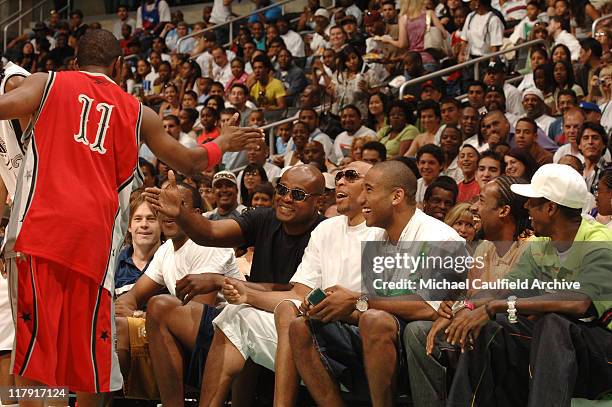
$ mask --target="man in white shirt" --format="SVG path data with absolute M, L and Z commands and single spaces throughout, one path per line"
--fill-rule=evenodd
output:
M 504 63 L 497 59 L 495 62 L 491 62 L 487 67 L 484 82 L 488 86 L 492 86 L 494 85 L 502 88 L 504 93 L 507 109 L 503 110 L 518 116 L 524 115 L 524 110 L 521 102 L 522 100 L 522 94 L 517 88 L 505 81 L 506 77 L 506 67 Z
M 224 23 L 231 19 L 233 14 L 231 5 L 233 0 L 214 0 L 210 20 L 212 24 L 216 25 Z
M 120 19 L 114 23 L 113 29 L 113 33 L 118 40 L 122 39 L 121 31 L 124 24 L 126 24 L 132 27 L 132 32 L 134 32 L 136 28 L 136 22 L 133 18 L 129 17 L 128 10 L 125 5 L 119 5 L 117 9 L 117 17 Z
M 462 47 L 469 47 L 467 54 L 473 57 L 481 56 L 493 52 L 498 51 L 503 43 L 503 36 L 504 28 L 503 23 L 499 17 L 491 10 L 491 0 L 472 0 L 472 7 L 473 11 L 467 17 L 461 33 L 461 39 L 464 41 Z
M 325 299 L 313 307 L 306 302 L 299 308 L 308 318 L 299 317 L 290 323 L 289 340 L 295 364 L 300 375 L 317 405 L 343 405 L 337 380 L 354 395 L 367 395 L 368 387 L 372 405 L 393 405 L 395 401 L 395 384 L 399 375 L 401 338 L 407 321 L 429 319 L 435 319 L 439 302 L 427 300 L 426 293 L 418 289 L 379 289 L 376 281 L 399 282 L 401 265 L 386 266 L 389 270 L 378 270 L 376 259 L 391 260 L 402 253 L 426 250 L 429 255 L 435 254 L 424 246 L 434 242 L 444 242 L 444 246 L 463 246 L 464 241 L 451 227 L 423 213 L 415 205 L 416 177 L 402 162 L 386 161 L 376 165 L 366 173 L 363 192 L 360 199 L 363 215 L 368 226 L 373 227 L 367 239 L 370 244 L 363 249 L 361 267 L 363 279 L 358 290 L 336 285 L 325 290 Z M 408 277 L 415 269 L 406 269 L 403 277 Z M 414 250 L 397 252 L 398 247 Z M 398 273 L 390 277 L 386 271 Z M 385 252 L 385 256 L 375 255 Z
M 320 8 L 315 11 L 314 17 L 315 25 L 315 33 L 313 33 L 310 43 L 310 47 L 314 55 L 318 56 L 322 54 L 323 50 L 329 46 L 327 39 L 329 38 L 329 32 L 331 28 L 330 24 L 330 20 L 331 14 L 326 8 Z
M 546 108 L 542 91 L 536 88 L 530 88 L 523 92 L 523 96 L 522 103 L 527 117 L 533 119 L 541 130 L 547 135 L 551 125 L 555 122 L 554 118 L 544 113 Z
M 284 16 L 280 16 L 276 22 L 276 26 L 280 35 L 284 42 L 287 48 L 295 58 L 305 57 L 304 43 L 301 36 L 293 30 L 290 30 L 289 24 L 289 20 Z
M 213 48 L 211 53 L 214 61 L 213 68 L 213 80 L 222 83 L 225 89 L 227 84 L 233 77 L 231 70 L 231 65 L 229 61 L 228 56 L 224 48 L 220 46 L 217 46 Z
M 132 289 L 116 300 L 117 345 L 119 358 L 124 372 L 142 366 L 143 356 L 134 346 L 136 338 L 145 336 L 150 360 L 143 363 L 151 363 L 163 404 L 176 405 L 176 395 L 183 396 L 183 375 L 185 358 L 193 351 L 192 361 L 206 353 L 209 343 L 198 343 L 196 339 L 205 342 L 208 336 L 212 337 L 212 320 L 221 310 L 215 307 L 223 305 L 223 299 L 213 290 L 182 302 L 176 297 L 182 287 L 182 278 L 190 274 L 210 273 L 221 276 L 242 279 L 237 267 L 233 250 L 228 248 L 213 248 L 198 245 L 189 239 L 173 220 L 161 214 L 160 219 L 163 234 L 169 239 L 158 249 L 145 272 L 138 280 Z M 200 214 L 201 197 L 193 187 L 185 184 L 178 184 L 185 209 Z M 127 373 L 126 387 L 128 391 L 141 381 Z M 198 376 L 202 366 L 196 362 L 188 372 Z M 154 296 L 164 288 L 171 294 Z M 140 311 L 146 306 L 146 312 Z
M 361 124 L 361 111 L 354 105 L 345 105 L 340 114 L 341 124 L 344 131 L 337 136 L 334 142 L 334 153 L 339 162 L 344 158 L 349 156 L 354 138 L 365 136 L 375 136 L 376 133 L 371 129 Z
M 568 47 L 571 53 L 571 58 L 572 62 L 578 61 L 579 59 L 581 47 L 579 42 L 576 37 L 566 31 L 562 29 L 563 18 L 559 16 L 553 16 L 550 20 L 548 27 L 548 31 L 550 35 L 554 40 L 554 45 L 562 44 Z

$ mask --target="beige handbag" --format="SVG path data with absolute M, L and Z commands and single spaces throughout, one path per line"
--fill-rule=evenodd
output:
M 430 12 L 429 10 L 426 14 L 426 31 L 425 35 L 424 44 L 425 49 L 431 48 L 439 50 L 443 52 L 447 56 L 454 56 L 451 48 L 449 38 L 445 39 L 441 31 L 436 27 L 433 24 Z

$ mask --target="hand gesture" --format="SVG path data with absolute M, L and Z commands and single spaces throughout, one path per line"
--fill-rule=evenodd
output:
M 148 203 L 157 211 L 170 218 L 175 218 L 179 215 L 182 202 L 182 197 L 177 187 L 174 171 L 170 170 L 168 173 L 168 185 L 163 190 L 159 188 L 146 188 L 145 193 L 145 197 Z
M 437 318 L 433 324 L 428 334 L 426 342 L 426 351 L 427 355 L 431 355 L 435 344 L 436 337 L 438 333 L 445 330 L 451 323 L 451 319 L 441 318 Z
M 176 296 L 185 304 L 192 300 L 195 296 L 210 293 L 219 289 L 219 281 L 220 275 L 212 273 L 204 273 L 200 274 L 190 274 L 176 281 Z
M 265 136 L 263 130 L 255 128 L 247 128 L 237 127 L 239 114 L 235 114 L 226 125 L 221 128 L 220 135 L 215 140 L 223 152 L 230 151 L 240 151 L 246 149 L 249 144 L 256 142 L 265 143 Z
M 438 310 L 438 315 L 443 318 L 446 319 L 451 319 L 452 317 L 452 306 L 454 302 L 449 300 L 447 300 L 442 302 Z
M 236 305 L 247 303 L 247 292 L 246 287 L 242 281 L 236 280 L 230 280 L 229 278 L 225 278 L 222 287 L 222 293 L 228 302 L 228 303 Z

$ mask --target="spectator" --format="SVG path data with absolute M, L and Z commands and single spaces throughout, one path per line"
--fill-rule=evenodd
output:
M 302 38 L 299 34 L 294 31 L 290 29 L 289 24 L 290 23 L 288 18 L 284 16 L 280 16 L 276 21 L 276 26 L 278 30 L 279 35 L 283 40 L 285 44 L 291 55 L 297 58 L 301 58 L 305 56 L 304 45 Z
M 247 149 L 247 157 L 249 164 L 255 164 L 260 166 L 265 169 L 266 174 L 266 178 L 271 181 L 275 179 L 280 176 L 281 170 L 279 167 L 268 162 L 267 158 L 269 154 L 269 147 L 265 144 L 251 144 Z M 241 176 L 239 174 L 238 179 L 240 180 Z
M 480 116 L 477 109 L 471 106 L 467 106 L 462 109 L 460 122 L 462 134 L 462 139 L 464 140 L 464 144 L 471 144 L 479 153 L 485 151 L 488 147 L 480 131 Z
M 576 95 L 572 89 L 565 89 L 558 92 L 557 112 L 560 117 L 555 120 L 551 125 L 548 135 L 551 140 L 553 140 L 559 144 L 564 144 L 566 141 L 563 136 L 563 116 L 570 108 L 578 106 L 578 101 Z
M 374 131 L 379 132 L 383 127 L 387 125 L 387 113 L 389 109 L 387 101 L 387 97 L 381 93 L 374 93 L 369 96 L 368 101 L 368 112 L 365 124 Z
M 563 18 L 560 16 L 553 16 L 550 20 L 548 27 L 548 31 L 550 35 L 554 40 L 554 45 L 562 44 L 569 48 L 571 52 L 571 61 L 578 61 L 581 49 L 580 44 L 577 39 L 563 28 Z M 553 62 L 557 62 L 554 59 L 554 49 L 553 52 Z
M 452 178 L 445 176 L 439 176 L 428 186 L 424 196 L 424 205 L 423 210 L 425 214 L 442 221 L 447 217 L 449 211 L 455 206 L 458 193 L 457 184 Z
M 293 63 L 293 58 L 291 52 L 287 49 L 281 49 L 278 53 L 278 59 L 279 69 L 274 72 L 274 77 L 281 81 L 286 91 L 286 102 L 288 106 L 294 106 L 297 97 L 302 91 L 308 83 L 304 74 L 304 71 Z
M 488 113 L 497 110 L 505 112 L 505 116 L 510 125 L 514 126 L 519 118 L 520 117 L 506 110 L 506 101 L 503 89 L 495 85 L 488 87 L 485 94 L 485 107 Z
M 556 102 L 555 107 L 558 103 L 558 97 L 560 90 L 569 89 L 573 90 L 577 97 L 579 101 L 584 97 L 584 93 L 582 88 L 574 82 L 574 75 L 573 70 L 571 65 L 563 61 L 559 61 L 554 63 L 553 67 L 555 87 L 554 97 Z
M 274 189 L 273 185 L 269 182 L 265 182 L 258 185 L 254 187 L 251 203 L 253 208 L 273 208 Z
M 83 15 L 82 11 L 77 9 L 78 10 L 73 10 L 70 14 L 70 32 L 71 36 L 72 36 L 78 40 L 84 34 L 88 27 L 88 25 L 83 22 Z
M 371 141 L 364 144 L 362 148 L 362 161 L 374 165 L 380 162 L 386 161 L 387 157 L 387 152 L 385 147 L 382 143 L 375 141 Z
M 334 154 L 334 143 L 328 135 L 323 132 L 320 128 L 319 116 L 316 110 L 311 108 L 303 108 L 299 111 L 298 120 L 307 124 L 310 132 L 309 139 L 311 141 L 317 141 L 321 143 L 324 148 L 326 157 L 330 162 L 335 162 L 336 158 Z
M 215 139 L 219 136 L 220 132 L 218 127 L 220 116 L 217 109 L 209 106 L 205 106 L 201 111 L 200 116 L 200 122 L 202 126 L 202 130 L 197 136 L 197 143 L 201 145 L 211 140 Z
M 142 30 L 146 33 L 160 33 L 164 27 L 166 23 L 168 23 L 172 20 L 169 6 L 165 0 L 145 0 L 144 4 L 138 7 L 136 14 L 136 30 Z
M 233 84 L 229 90 L 229 94 L 228 101 L 230 106 L 234 108 L 240 113 L 241 117 L 241 126 L 245 126 L 252 110 L 247 104 L 251 103 L 247 98 L 249 93 L 247 87 L 243 84 Z
M 257 164 L 249 163 L 239 175 L 240 192 L 239 197 L 245 207 L 252 207 L 252 199 L 254 194 L 254 190 L 256 186 L 268 181 L 269 179 L 266 174 L 266 172 L 262 166 Z
M 474 81 L 469 83 L 467 87 L 467 97 L 469 105 L 477 110 L 479 114 L 483 114 L 486 110 L 484 106 L 485 102 L 485 97 L 486 85 L 479 81 Z
M 376 136 L 373 130 L 362 125 L 361 122 L 361 114 L 360 109 L 353 105 L 344 105 L 341 111 L 341 124 L 344 131 L 337 136 L 334 142 L 334 151 L 335 155 L 339 160 L 348 157 L 352 142 L 354 138 L 365 136 Z
M 579 134 L 577 142 L 580 150 L 584 157 L 584 178 L 589 192 L 596 196 L 599 180 L 606 166 L 606 160 L 604 156 L 608 142 L 608 136 L 604 128 L 599 123 L 585 122 Z
M 535 121 L 540 129 L 546 134 L 548 134 L 550 127 L 555 120 L 550 116 L 545 113 L 544 95 L 541 90 L 532 88 L 527 90 L 523 93 L 523 105 L 527 117 Z
M 502 88 L 504 93 L 507 108 L 509 113 L 511 113 L 517 116 L 521 116 L 524 112 L 521 102 L 522 98 L 521 92 L 514 86 L 506 82 L 506 74 L 505 76 L 506 65 L 498 59 L 494 62 L 492 62 L 487 66 L 484 78 L 484 83 L 488 86 L 496 86 Z
M 297 165 L 302 164 L 303 151 L 308 141 L 309 137 L 309 129 L 307 124 L 303 122 L 299 121 L 293 124 L 293 130 L 291 139 L 296 150 L 289 150 L 285 153 L 284 160 L 284 167 L 291 167 Z
M 580 64 L 576 70 L 576 74 L 575 76 L 577 85 L 580 86 L 586 95 L 590 95 L 593 91 L 591 81 L 592 77 L 598 73 L 603 66 L 601 60 L 603 53 L 601 44 L 596 40 L 592 38 L 587 38 L 580 41 L 581 48 L 579 60 Z
M 426 144 L 417 151 L 417 164 L 419 172 L 421 176 L 417 181 L 417 188 L 415 197 L 417 205 L 422 208 L 425 192 L 428 187 L 440 174 L 444 166 L 444 154 L 441 148 L 433 144 Z
M 474 197 L 478 196 L 480 189 L 479 185 L 475 178 L 478 167 L 478 163 L 480 159 L 480 154 L 476 148 L 470 144 L 464 144 L 460 150 L 459 155 L 458 163 L 463 175 L 463 181 L 457 184 L 459 192 L 457 200 L 459 202 L 471 202 Z
M 538 166 L 534 159 L 524 149 L 514 148 L 504 155 L 505 169 L 505 175 L 517 178 L 521 178 L 527 181 L 531 181 L 531 179 Z
M 472 204 L 468 202 L 460 202 L 449 210 L 444 220 L 445 223 L 453 228 L 463 238 L 468 242 L 470 242 L 474 240 L 476 233 L 474 218 L 474 215 L 471 209 Z
M 493 12 L 491 5 L 491 0 L 472 0 L 471 5 L 472 12 L 467 16 L 460 39 L 466 42 L 462 44 L 465 49 L 460 52 L 466 55 L 471 59 L 493 52 L 498 51 L 502 44 L 504 27 L 503 21 Z
M 502 158 L 491 150 L 487 150 L 481 155 L 478 161 L 478 165 L 476 173 L 476 179 L 481 192 L 484 186 L 484 185 L 503 174 L 505 169 L 505 164 Z
M 537 125 L 535 121 L 527 117 L 525 117 L 518 120 L 515 130 L 515 143 L 518 148 L 526 150 L 529 154 L 539 166 L 553 162 L 553 154 L 547 151 L 540 146 L 537 141 Z
M 226 93 L 229 94 L 234 84 L 240 84 L 245 85 L 248 79 L 248 75 L 245 71 L 245 64 L 242 59 L 237 57 L 238 58 L 234 58 L 230 64 L 231 74 L 231 78 L 226 84 Z M 244 96 L 248 95 L 248 87 L 246 92 Z
M 252 99 L 260 108 L 264 108 L 269 111 L 282 110 L 286 109 L 286 91 L 281 82 L 277 79 L 270 77 L 270 71 L 272 68 L 269 59 L 264 56 L 258 56 L 253 59 L 253 67 L 256 83 L 251 87 L 250 94 Z
M 390 104 L 388 111 L 388 123 L 377 133 L 377 137 L 381 143 L 385 145 L 389 157 L 393 158 L 404 155 L 410 147 L 413 141 L 418 136 L 418 129 L 413 125 L 414 121 L 413 113 L 407 104 L 402 101 L 395 101 Z
M 463 175 L 459 166 L 458 161 L 459 157 L 458 157 L 460 148 L 462 144 L 461 132 L 455 125 L 448 125 L 442 132 L 440 140 L 440 146 L 444 154 L 444 166 L 441 172 L 441 174 L 449 177 L 459 184 L 463 179 Z
M 246 208 L 245 206 L 238 203 L 238 184 L 235 175 L 229 171 L 221 171 L 216 173 L 213 178 L 212 185 L 216 198 L 217 207 L 212 211 L 204 213 L 204 216 L 208 219 L 212 221 L 227 219 L 237 219 Z
M 606 168 L 600 178 L 598 188 L 598 193 L 596 197 L 597 203 L 597 220 L 601 223 L 605 225 L 610 229 L 612 229 L 612 168 Z
M 440 124 L 441 116 L 438 104 L 432 100 L 421 102 L 418 106 L 420 125 L 425 131 L 425 132 L 418 135 L 414 140 L 405 154 L 407 156 L 414 156 L 421 147 L 427 144 L 434 144 L 438 135 L 442 128 Z
M 159 116 L 162 117 L 169 115 L 173 115 L 178 116 L 181 106 L 179 97 L 179 93 L 178 89 L 176 85 L 170 82 L 164 86 L 163 91 L 163 96 L 165 100 L 160 107 Z
M 451 125 L 454 126 L 459 126 L 459 122 L 461 115 L 461 103 L 456 99 L 448 96 L 440 101 L 440 105 L 441 123 L 447 126 Z

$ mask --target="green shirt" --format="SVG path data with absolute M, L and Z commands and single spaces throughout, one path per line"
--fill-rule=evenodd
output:
M 507 276 L 508 281 L 525 280 L 532 281 L 536 279 L 544 282 L 559 281 L 563 279 L 580 283 L 580 288 L 572 291 L 583 293 L 590 298 L 599 316 L 612 307 L 612 230 L 597 222 L 583 219 L 574 239 L 574 243 L 566 253 L 564 253 L 565 258 L 562 264 L 557 251 L 551 243 L 550 238 L 542 237 L 533 237 L 529 240 L 529 244 L 521 258 Z M 544 294 L 545 290 L 540 290 L 540 295 Z M 612 330 L 612 322 L 607 327 Z M 578 242 L 593 242 L 587 244 Z
M 388 157 L 394 157 L 400 153 L 400 146 L 403 141 L 414 140 L 419 133 L 419 130 L 414 126 L 409 124 L 393 139 L 388 138 L 391 131 L 391 126 L 388 125 L 381 128 L 377 134 L 377 137 L 381 143 L 385 145 L 387 152 Z

